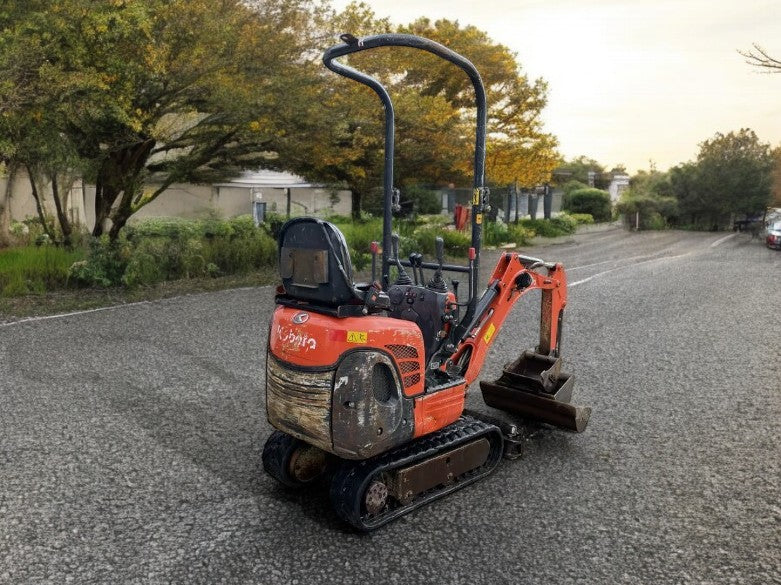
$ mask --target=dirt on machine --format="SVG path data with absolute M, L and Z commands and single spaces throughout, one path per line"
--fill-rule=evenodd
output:
M 359 530 L 369 531 L 489 475 L 504 457 L 518 454 L 518 426 L 465 409 L 466 390 L 477 379 L 493 341 L 515 303 L 529 291 L 541 291 L 539 345 L 523 352 L 492 382 L 479 382 L 485 404 L 517 417 L 519 422 L 537 421 L 579 433 L 585 429 L 592 409 L 571 404 L 575 378 L 561 370 L 561 333 L 567 298 L 567 278 L 563 265 L 511 252 L 502 253 L 485 288 L 478 286 L 483 218 L 488 209 L 489 192 L 484 183 L 486 127 L 486 94 L 479 74 L 471 62 L 437 42 L 411 35 L 383 34 L 360 39 L 343 34 L 342 43 L 327 50 L 322 60 L 330 70 L 371 88 L 380 97 L 385 113 L 384 215 L 382 241 L 372 245 L 372 282 L 355 284 L 345 236 L 333 224 L 316 218 L 295 218 L 284 224 L 279 235 L 279 267 L 281 279 L 270 329 L 266 365 L 266 401 L 268 420 L 275 429 L 263 449 L 264 470 L 287 487 L 296 488 L 324 480 L 330 482 L 330 496 L 336 515 Z M 476 125 L 470 250 L 464 264 L 445 263 L 443 239 L 436 239 L 436 259 L 426 260 L 418 252 L 401 259 L 398 236 L 392 230 L 392 214 L 398 207 L 398 190 L 393 188 L 394 120 L 392 100 L 383 85 L 370 76 L 336 60 L 349 54 L 388 46 L 416 48 L 433 54 L 459 67 L 469 78 L 475 91 Z

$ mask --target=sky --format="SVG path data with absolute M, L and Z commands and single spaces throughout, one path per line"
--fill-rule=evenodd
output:
M 514 51 L 524 72 L 532 79 L 541 77 L 548 82 L 548 104 L 543 113 L 544 129 L 559 138 L 559 150 L 566 159 L 582 155 L 595 159 L 609 170 L 620 163 L 631 173 L 653 166 L 662 171 L 683 162 L 696 159 L 700 143 L 719 132 L 726 133 L 746 127 L 754 130 L 762 142 L 781 145 L 781 74 L 765 74 L 745 63 L 738 50 L 750 50 L 754 42 L 781 59 L 781 0 L 427 0 L 368 0 L 377 17 L 389 16 L 394 23 L 405 24 L 420 17 L 457 19 L 462 25 L 474 25 L 488 33 L 489 37 Z M 349 0 L 332 0 L 333 8 L 342 9 Z M 360 37 L 362 31 L 348 31 Z

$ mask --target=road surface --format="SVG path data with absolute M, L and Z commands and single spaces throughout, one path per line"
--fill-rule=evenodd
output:
M 578 435 L 548 429 L 530 436 L 523 460 L 505 461 L 494 475 L 367 536 L 347 530 L 330 510 L 326 494 L 316 491 L 288 493 L 263 474 L 259 456 L 270 429 L 264 414 L 263 375 L 266 334 L 272 308 L 271 287 L 218 292 L 0 325 L 0 584 L 32 583 L 495 584 L 781 584 L 781 255 L 742 235 L 661 232 L 636 234 L 615 230 L 568 237 L 562 243 L 528 249 L 528 254 L 565 262 L 571 285 L 563 348 L 566 368 L 576 375 L 575 401 L 594 407 L 588 431 Z M 488 380 L 535 339 L 538 309 L 534 298 L 517 308 L 497 338 L 484 371 Z M 468 406 L 486 410 L 475 387 Z

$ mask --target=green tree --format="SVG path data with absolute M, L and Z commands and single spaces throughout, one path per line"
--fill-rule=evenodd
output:
M 680 202 L 681 212 L 693 224 L 713 229 L 728 224 L 731 215 L 755 213 L 763 210 L 770 201 L 773 165 L 774 161 L 769 144 L 761 143 L 753 130 L 744 129 L 726 134 L 718 133 L 712 138 L 701 143 L 696 165 L 695 181 L 693 187 Z
M 633 227 L 638 217 L 640 229 L 660 229 L 668 227 L 676 223 L 678 215 L 678 202 L 672 194 L 673 190 L 669 173 L 663 173 L 653 169 L 649 171 L 639 171 L 630 181 L 630 188 L 622 194 L 621 198 L 617 205 L 618 212 L 624 215 L 626 223 Z
M 397 186 L 403 189 L 416 184 L 468 184 L 472 173 L 474 134 L 474 93 L 468 78 L 453 65 L 419 50 L 393 47 L 358 53 L 342 59 L 352 66 L 377 78 L 388 88 L 394 101 L 397 122 L 395 172 Z M 407 26 L 399 27 L 396 32 L 421 35 L 442 43 L 473 61 L 483 77 L 488 93 L 489 152 L 487 159 L 487 179 L 507 183 L 515 179 L 536 182 L 547 177 L 555 161 L 555 139 L 540 130 L 539 112 L 545 103 L 545 84 L 540 80 L 532 84 L 522 74 L 513 54 L 475 27 L 461 27 L 454 21 L 421 19 Z M 353 192 L 353 211 L 358 214 L 361 203 L 373 210 L 379 209 L 383 137 L 383 112 L 377 97 L 367 88 L 327 72 L 318 88 L 320 113 L 310 115 L 310 146 L 293 155 L 299 172 L 316 180 L 345 183 Z M 394 31 L 387 19 L 377 19 L 366 4 L 353 4 L 332 18 L 329 26 L 333 34 L 347 32 L 360 36 Z
M 301 127 L 296 115 L 296 99 L 312 68 L 300 58 L 308 44 L 309 3 L 304 0 L 270 0 L 248 3 L 235 0 L 60 0 L 16 5 L 2 48 L 8 56 L 29 47 L 37 60 L 23 68 L 12 68 L 8 59 L 1 59 L 0 78 L 13 80 L 13 87 L 40 90 L 35 104 L 15 103 L 13 94 L 4 83 L 0 103 L 6 103 L 20 117 L 34 113 L 34 108 L 45 108 L 37 129 L 43 138 L 46 125 L 54 127 L 71 150 L 84 162 L 85 178 L 96 185 L 94 236 L 107 229 L 114 239 L 133 213 L 159 196 L 174 182 L 209 182 L 229 176 L 240 169 L 260 165 L 279 166 L 279 159 L 270 158 L 268 153 L 279 152 L 282 136 Z
M 586 188 L 572 191 L 564 199 L 562 206 L 564 210 L 574 213 L 580 213 L 589 214 L 598 222 L 610 221 L 612 214 L 610 196 L 608 192 L 597 188 Z
M 777 147 L 772 151 L 773 161 L 771 194 L 770 205 L 777 207 L 781 207 L 781 147 Z

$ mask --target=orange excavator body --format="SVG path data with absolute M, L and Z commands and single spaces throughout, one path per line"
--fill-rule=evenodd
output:
M 539 343 L 506 366 L 497 381 L 480 383 L 485 403 L 508 413 L 576 431 L 584 430 L 591 410 L 570 405 L 574 377 L 561 371 L 560 341 L 567 298 L 567 278 L 563 266 L 513 252 L 501 254 L 484 291 L 478 291 L 478 280 L 483 218 L 489 209 L 484 173 L 486 103 L 481 78 L 469 61 L 435 42 L 408 35 L 388 34 L 360 39 L 344 34 L 344 44 L 328 49 L 323 61 L 333 71 L 371 87 L 383 101 L 386 114 L 383 243 L 372 243 L 372 282 L 355 284 L 346 240 L 336 226 L 315 218 L 295 218 L 283 225 L 279 238 L 280 286 L 270 327 L 266 364 L 266 404 L 268 419 L 276 429 L 264 447 L 263 464 L 268 473 L 285 485 L 296 488 L 327 476 L 333 506 L 339 516 L 360 530 L 372 530 L 424 504 L 484 477 L 496 468 L 509 443 L 518 444 L 516 427 L 465 410 L 466 393 L 480 374 L 487 355 L 514 304 L 529 291 L 541 291 Z M 404 46 L 426 50 L 460 67 L 469 77 L 476 92 L 477 118 L 474 189 L 472 195 L 472 245 L 467 266 L 445 264 L 443 238 L 436 238 L 436 262 L 424 261 L 421 253 L 399 258 L 399 237 L 391 231 L 397 191 L 392 188 L 393 110 L 389 95 L 377 80 L 335 61 L 337 57 L 381 46 Z M 445 283 L 443 272 L 467 275 L 467 298 L 459 298 L 457 280 Z M 423 269 L 434 270 L 427 282 Z M 375 274 L 379 257 L 381 274 Z

